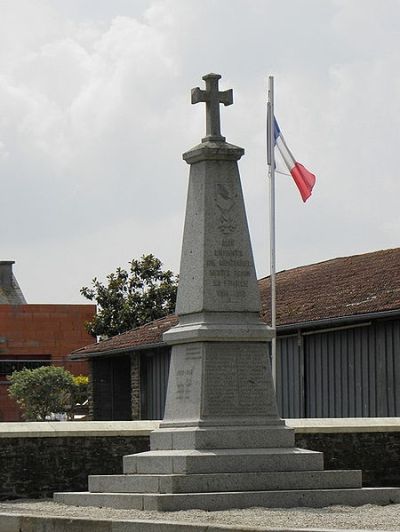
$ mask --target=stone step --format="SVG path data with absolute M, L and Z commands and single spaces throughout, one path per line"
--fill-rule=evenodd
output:
M 100 493 L 79 492 L 54 493 L 55 502 L 78 506 L 87 506 L 165 511 L 172 511 L 194 509 L 200 509 L 212 511 L 240 508 L 262 507 L 277 508 L 304 507 L 325 507 L 331 505 L 339 505 L 360 506 L 366 504 L 372 504 L 385 505 L 395 503 L 400 503 L 400 488 L 367 488 L 353 489 L 345 489 L 264 491 L 194 493 L 176 494 L 152 494 Z
M 138 473 L 149 474 L 183 474 L 212 473 L 292 471 L 307 470 L 317 471 L 323 469 L 323 453 L 295 448 L 269 448 L 267 449 L 220 449 L 203 451 L 197 450 L 169 450 L 149 451 L 123 457 L 123 473 L 128 474 Z
M 361 488 L 361 471 L 305 471 L 283 472 L 231 473 L 209 474 L 179 475 L 95 475 L 89 476 L 89 491 L 93 493 L 109 492 L 114 493 L 190 493 L 234 491 L 252 491 L 275 490 L 347 488 Z
M 151 450 L 157 450 L 178 449 L 182 450 L 189 449 L 196 449 L 201 450 L 210 449 L 255 448 L 276 448 L 283 447 L 290 448 L 295 446 L 294 430 L 282 425 L 270 426 L 259 426 L 261 427 L 250 426 L 245 429 L 242 427 L 218 427 L 196 428 L 179 428 L 169 429 L 161 428 L 154 431 L 150 434 Z
M 117 509 L 135 509 L 144 510 L 144 498 L 146 495 L 142 494 L 110 493 L 101 493 L 101 494 L 86 492 L 55 492 L 53 495 L 54 502 L 81 507 L 91 506 L 96 507 L 103 507 Z

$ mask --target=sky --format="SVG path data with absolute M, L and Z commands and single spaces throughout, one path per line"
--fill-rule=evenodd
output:
M 203 85 L 202 76 L 212 71 L 221 74 L 220 89 L 234 89 L 234 105 L 221 109 L 222 132 L 230 142 L 246 149 L 239 164 L 258 277 L 269 274 L 269 220 L 265 122 L 268 75 L 275 76 L 275 112 L 283 134 L 296 159 L 318 176 L 312 197 L 304 205 L 290 176 L 276 175 L 277 270 L 400 245 L 400 184 L 397 156 L 400 150 L 400 0 L 351 0 L 95 0 L 0 0 L 0 260 L 15 260 L 14 272 L 28 303 L 86 303 L 79 290 L 95 276 L 102 280 L 119 266 L 126 267 L 131 259 L 153 252 L 167 267 L 178 273 L 189 169 L 181 154 L 200 142 L 205 133 L 205 105 L 190 105 L 190 88 Z

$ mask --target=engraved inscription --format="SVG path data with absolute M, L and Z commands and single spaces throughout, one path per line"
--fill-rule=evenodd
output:
M 176 375 L 176 400 L 181 401 L 190 401 L 192 394 L 192 388 L 198 363 L 201 358 L 201 348 L 197 345 L 193 346 L 189 345 L 186 347 L 183 367 L 177 370 Z
M 213 287 L 215 287 L 217 296 L 226 303 L 230 303 L 239 301 L 245 297 L 251 275 L 252 262 L 244 258 L 244 252 L 238 245 L 234 237 L 223 237 L 220 247 L 214 248 L 212 258 L 208 259 L 206 263 L 208 276 Z
M 212 348 L 208 353 L 206 368 L 206 403 L 204 411 L 204 415 L 254 416 L 267 415 L 267 409 L 274 408 L 267 404 L 268 400 L 267 388 L 268 384 L 267 369 L 268 360 L 265 346 L 244 344 L 219 344 Z

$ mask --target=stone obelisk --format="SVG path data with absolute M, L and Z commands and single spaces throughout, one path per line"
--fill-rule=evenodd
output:
M 197 449 L 203 448 L 203 441 L 212 442 L 216 448 L 236 448 L 253 446 L 255 442 L 274 440 L 274 444 L 293 443 L 292 433 L 286 430 L 278 415 L 268 355 L 268 343 L 272 332 L 260 319 L 260 300 L 237 162 L 244 153 L 244 149 L 227 143 L 220 130 L 220 104 L 229 105 L 233 103 L 232 90 L 220 92 L 218 88 L 219 74 L 204 75 L 206 90 L 192 89 L 192 103 L 206 102 L 206 134 L 201 143 L 184 154 L 184 159 L 190 166 L 190 173 L 176 312 L 179 317 L 179 324 L 164 335 L 164 340 L 173 346 L 165 414 L 160 430 L 153 434 L 153 444 L 164 448 L 168 437 L 174 448 L 186 448 L 189 441 Z
M 192 89 L 192 103 L 206 102 L 206 134 L 201 143 L 184 154 L 184 159 L 191 166 L 177 305 L 179 324 L 164 335 L 164 340 L 173 346 L 165 413 L 159 429 L 151 433 L 151 451 L 127 456 L 123 460 L 124 475 L 89 476 L 89 493 L 57 493 L 54 500 L 68 504 L 152 510 L 180 510 L 194 508 L 213 510 L 259 506 L 274 507 L 309 506 L 400 502 L 400 490 L 393 488 L 361 489 L 361 471 L 323 471 L 323 453 L 294 448 L 294 434 L 278 416 L 268 354 L 271 331 L 259 318 L 260 301 L 237 163 L 243 154 L 243 149 L 227 143 L 221 134 L 219 106 L 232 104 L 232 91 L 220 92 L 218 88 L 219 74 L 204 75 L 206 90 Z

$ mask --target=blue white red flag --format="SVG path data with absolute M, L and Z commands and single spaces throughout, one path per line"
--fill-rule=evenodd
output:
M 293 155 L 289 149 L 281 132 L 275 117 L 274 120 L 274 141 L 283 159 L 300 192 L 302 198 L 304 202 L 311 196 L 313 187 L 315 186 L 316 179 L 315 175 L 308 171 L 303 165 L 296 161 Z

